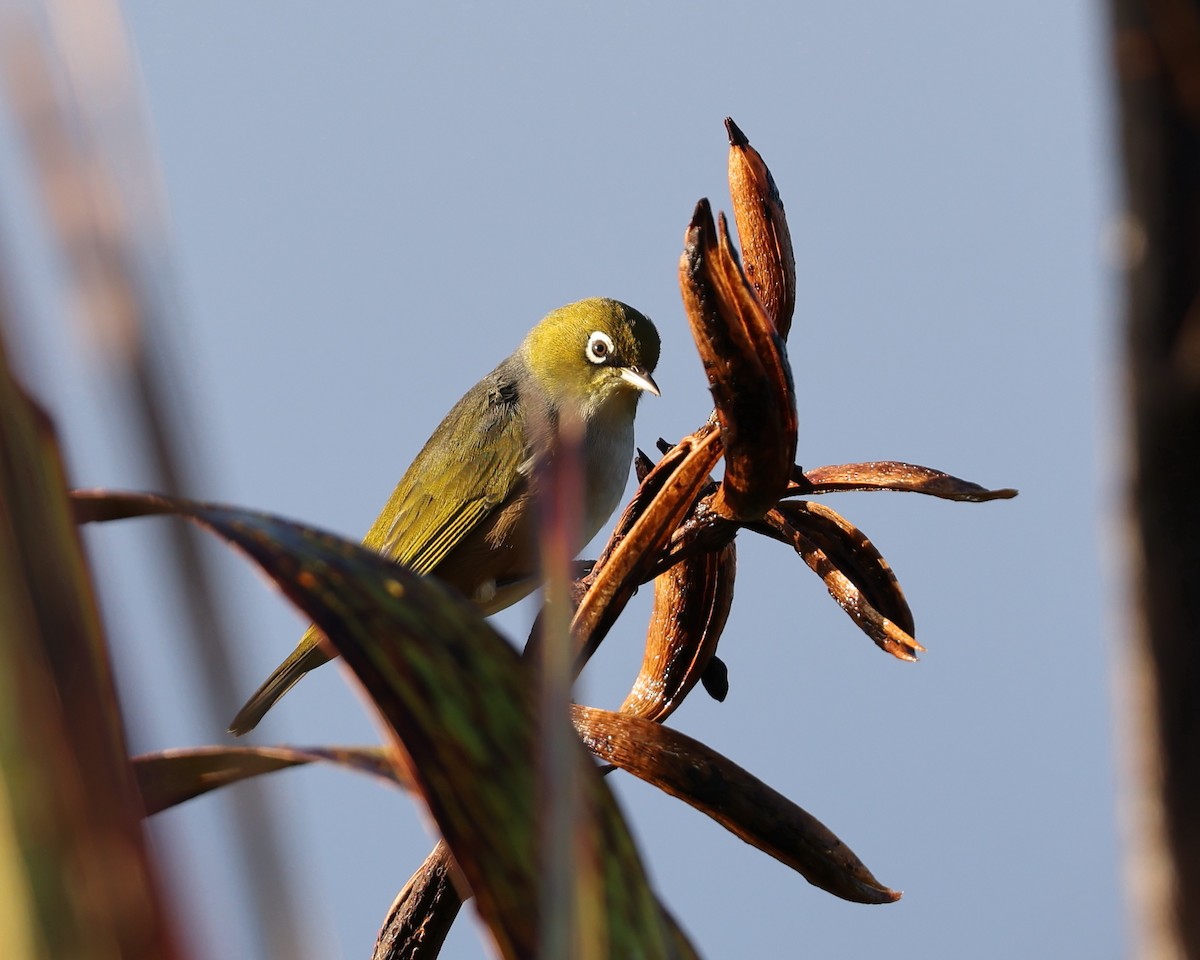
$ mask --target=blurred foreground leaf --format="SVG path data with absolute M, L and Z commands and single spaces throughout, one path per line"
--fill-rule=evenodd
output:
M 162 908 L 158 882 L 143 841 L 138 799 L 127 759 L 123 729 L 91 584 L 70 513 L 62 464 L 51 424 L 13 380 L 0 339 L 0 903 L 0 953 L 6 960 L 39 957 L 169 959 L 180 955 Z
M 395 734 L 396 762 L 411 773 L 475 897 L 477 907 L 504 958 L 527 958 L 537 955 L 538 905 L 542 903 L 536 846 L 538 815 L 535 784 L 537 717 L 533 669 L 483 620 L 472 605 L 432 579 L 421 578 L 357 544 L 273 516 L 232 508 L 148 495 L 77 492 L 74 500 L 80 521 L 174 513 L 212 529 L 254 559 L 313 620 L 351 668 Z M 608 940 L 600 955 L 616 957 L 687 957 L 695 954 L 652 894 L 629 832 L 606 785 L 581 745 L 575 753 L 586 806 L 594 814 L 600 877 L 591 908 L 604 917 Z
M 240 747 L 210 747 L 175 749 L 134 757 L 133 765 L 146 814 L 152 815 L 218 788 L 268 773 L 316 762 L 332 763 L 387 780 L 405 789 L 414 789 L 411 780 L 395 765 L 390 751 L 377 747 L 342 748 Z

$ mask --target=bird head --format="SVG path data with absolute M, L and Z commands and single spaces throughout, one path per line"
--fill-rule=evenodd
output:
M 591 298 L 565 306 L 546 316 L 530 333 L 522 346 L 521 351 L 529 370 L 547 397 L 557 406 L 570 403 L 585 420 L 613 402 L 628 407 L 631 415 L 643 390 L 659 396 L 659 390 L 651 375 L 659 359 L 660 338 L 652 322 L 634 308 L 613 299 Z

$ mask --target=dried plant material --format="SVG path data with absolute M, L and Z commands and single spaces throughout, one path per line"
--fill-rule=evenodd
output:
M 653 467 L 626 508 L 602 555 L 585 581 L 587 588 L 572 620 L 572 633 L 580 649 L 579 664 L 580 668 L 590 657 L 639 585 L 647 579 L 650 568 L 706 483 L 722 452 L 720 434 L 712 425 L 706 425 L 695 433 L 683 439 Z
M 1018 493 L 1017 489 L 1005 488 L 992 490 L 935 469 L 896 461 L 874 461 L 868 462 L 826 466 L 802 472 L 797 467 L 786 496 L 821 494 L 829 492 L 883 490 L 920 493 L 948 500 L 975 502 L 1014 498 Z
M 902 660 L 916 661 L 916 653 L 925 650 L 911 635 L 881 613 L 869 602 L 861 589 L 830 558 L 820 547 L 793 526 L 786 515 L 777 509 L 767 514 L 763 522 L 773 530 L 772 536 L 791 544 L 808 566 L 822 578 L 831 596 L 865 633 L 883 650 Z
M 701 676 L 701 682 L 706 692 L 716 701 L 722 702 L 726 699 L 729 690 L 728 669 L 723 660 L 714 654 L 710 659 Z
M 799 872 L 811 883 L 848 901 L 875 904 L 895 902 L 902 894 L 881 884 L 841 840 L 811 815 L 731 761 L 691 738 L 651 721 L 587 707 L 575 706 L 572 714 L 581 737 L 596 756 L 656 786 L 701 811 L 750 844 Z
M 732 119 L 727 117 L 725 123 L 729 138 L 728 176 L 734 214 L 746 277 L 755 289 L 766 313 L 782 338 L 786 341 L 792 322 L 796 296 L 796 267 L 792 243 L 781 197 L 767 165 Z
M 711 479 L 701 491 L 693 507 L 673 533 L 667 545 L 660 553 L 649 569 L 648 579 L 655 577 L 677 563 L 692 556 L 702 553 L 716 551 L 734 539 L 743 525 L 716 514 L 713 504 L 720 485 Z
M 758 520 L 785 493 L 793 468 L 796 445 L 796 417 L 793 385 L 785 346 L 743 273 L 722 218 L 718 234 L 707 200 L 700 200 L 689 227 L 680 264 L 680 283 L 684 304 L 712 394 L 724 444 L 726 466 L 721 488 L 712 506 L 720 515 L 736 520 Z
M 396 897 L 378 935 L 371 960 L 432 960 L 439 955 L 445 939 L 463 903 L 470 895 L 444 841 L 440 841 Z M 465 889 L 457 889 L 460 883 Z
M 621 713 L 657 722 L 665 720 L 679 705 L 709 668 L 732 603 L 736 568 L 735 544 L 731 542 L 716 551 L 708 551 L 688 557 L 655 578 L 655 600 L 647 636 L 641 672 L 620 709 Z
M 807 501 L 784 501 L 776 509 L 786 518 L 790 525 L 824 553 L 835 567 L 847 576 L 873 607 L 907 633 L 915 637 L 915 627 L 912 614 L 903 592 L 890 566 L 869 539 L 856 527 L 835 511 L 821 504 Z M 775 530 L 769 527 L 765 531 L 774 536 Z

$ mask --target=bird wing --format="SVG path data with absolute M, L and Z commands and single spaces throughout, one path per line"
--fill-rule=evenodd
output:
M 467 392 L 450 411 L 403 476 L 364 540 L 364 544 L 424 575 L 434 570 L 441 561 L 496 509 L 529 481 L 523 416 L 518 401 L 516 381 L 503 364 Z

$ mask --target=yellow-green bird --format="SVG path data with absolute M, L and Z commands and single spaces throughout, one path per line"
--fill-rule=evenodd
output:
M 364 545 L 420 573 L 433 575 L 459 589 L 488 615 L 511 605 L 532 591 L 538 583 L 537 516 L 532 484 L 561 414 L 572 413 L 583 425 L 583 513 L 578 550 L 599 531 L 620 502 L 633 456 L 633 423 L 642 392 L 660 393 L 651 375 L 659 358 L 660 340 L 652 321 L 633 308 L 614 299 L 587 299 L 555 310 L 535 326 L 515 352 L 467 392 L 448 413 L 407 470 L 364 539 Z M 306 673 L 331 659 L 319 645 L 320 632 L 311 625 L 294 651 L 258 689 L 234 719 L 229 731 L 240 736 L 255 727 L 269 708 Z

